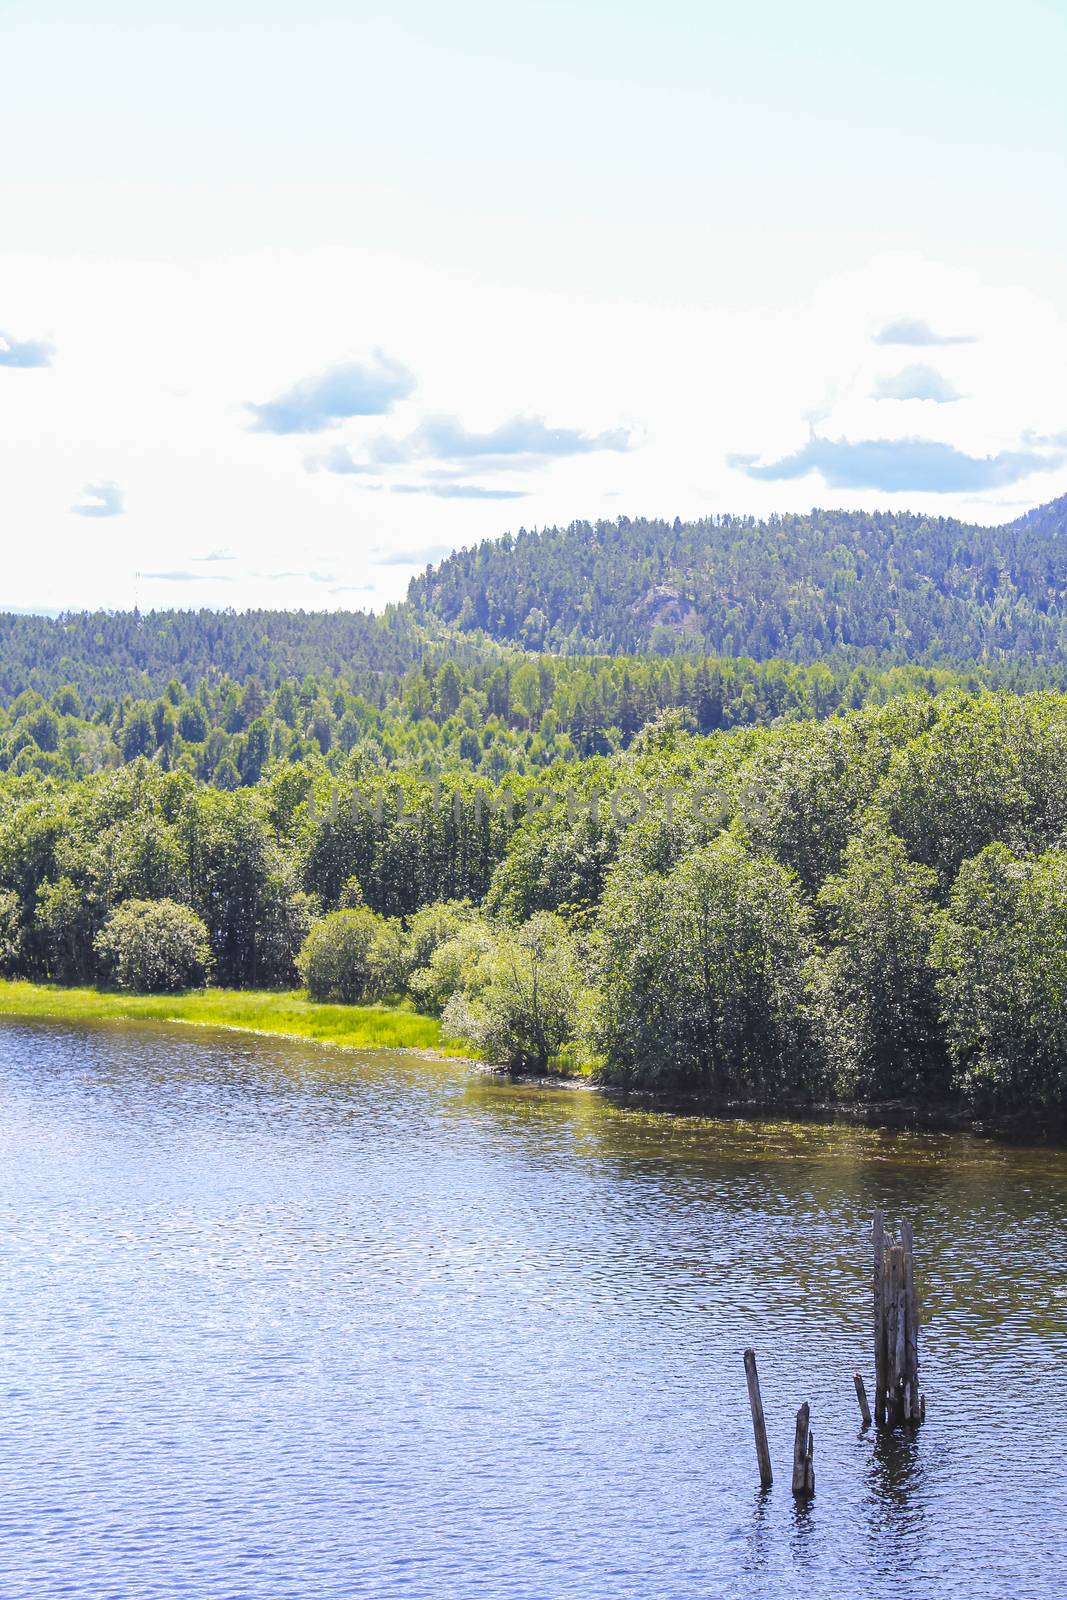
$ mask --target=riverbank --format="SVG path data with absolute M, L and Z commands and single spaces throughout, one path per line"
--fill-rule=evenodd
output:
M 342 1005 L 310 1001 L 305 992 L 208 989 L 169 995 L 140 995 L 100 989 L 0 979 L 0 1015 L 68 1022 L 127 1021 L 178 1023 L 308 1040 L 330 1046 L 364 1050 L 406 1050 L 465 1061 L 481 1072 L 507 1075 L 500 1068 L 472 1059 L 469 1048 L 445 1036 L 439 1020 L 404 1005 Z M 865 1103 L 841 1101 L 767 1103 L 741 1100 L 715 1101 L 705 1096 L 645 1088 L 627 1088 L 600 1081 L 589 1071 L 510 1075 L 517 1084 L 547 1089 L 591 1089 L 623 1106 L 660 1113 L 744 1120 L 783 1117 L 810 1122 L 855 1122 L 872 1127 L 963 1131 L 1011 1140 L 1063 1143 L 1067 1135 L 1062 1119 L 1025 1112 L 988 1121 L 959 1099 L 930 1103 L 903 1101 Z
M 409 1049 L 457 1057 L 469 1053 L 443 1036 L 439 1020 L 400 1005 L 335 1005 L 310 1001 L 302 991 L 257 991 L 210 989 L 167 995 L 138 995 L 87 987 L 76 988 L 17 980 L 0 980 L 0 1015 L 79 1022 L 97 1020 L 155 1021 L 217 1027 L 310 1040 L 330 1045 L 363 1049 Z

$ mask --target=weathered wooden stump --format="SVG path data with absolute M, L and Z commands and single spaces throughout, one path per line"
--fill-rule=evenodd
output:
M 813 1433 L 810 1427 L 810 1407 L 806 1401 L 797 1413 L 792 1481 L 792 1493 L 799 1498 L 809 1498 L 815 1495 L 815 1478 L 813 1460 Z
M 874 1256 L 875 1417 L 879 1426 L 892 1428 L 906 1422 L 916 1427 L 925 1415 L 918 1388 L 918 1316 L 914 1274 L 912 1227 L 906 1220 L 901 1227 L 901 1242 L 886 1241 L 883 1216 L 880 1211 L 875 1214 L 873 1230 Z

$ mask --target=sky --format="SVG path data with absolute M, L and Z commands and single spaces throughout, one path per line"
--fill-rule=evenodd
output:
M 449 0 L 131 3 L 0 3 L 0 608 L 375 607 L 402 598 L 411 575 L 456 548 L 511 530 L 579 519 L 804 511 L 814 506 L 907 509 L 995 524 L 1067 491 L 1067 0 L 1017 0 L 1014 5 L 903 0 L 890 9 L 828 0 L 657 0 Z

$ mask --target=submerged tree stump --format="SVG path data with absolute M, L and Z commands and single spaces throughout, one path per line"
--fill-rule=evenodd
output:
M 918 1316 L 914 1272 L 912 1227 L 906 1220 L 902 1225 L 900 1242 L 886 1241 L 883 1216 L 880 1211 L 875 1214 L 873 1231 L 874 1257 L 875 1417 L 878 1426 L 891 1428 L 907 1423 L 916 1427 L 925 1415 L 918 1387 Z
M 792 1481 L 792 1493 L 798 1498 L 809 1498 L 815 1495 L 815 1478 L 813 1460 L 813 1433 L 810 1427 L 810 1407 L 806 1401 L 797 1413 Z

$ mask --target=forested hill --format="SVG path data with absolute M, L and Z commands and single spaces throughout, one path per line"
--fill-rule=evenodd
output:
M 499 643 L 548 654 L 709 656 L 808 663 L 832 657 L 836 666 L 914 664 L 994 668 L 999 683 L 1016 667 L 1045 674 L 1067 660 L 1067 495 L 1000 528 L 908 515 L 830 511 L 769 519 L 713 518 L 696 522 L 628 520 L 520 532 L 461 551 L 411 582 L 408 601 L 383 612 L 191 611 L 69 613 L 56 618 L 0 613 L 0 706 L 31 689 L 47 699 L 71 685 L 90 711 L 121 698 L 156 699 L 174 679 L 191 691 L 202 681 L 256 681 L 265 691 L 308 676 L 343 675 L 349 690 L 381 706 L 412 669 L 438 670 L 446 656 L 460 666 L 499 664 Z
M 808 661 L 849 646 L 876 650 L 884 661 L 974 661 L 1020 656 L 1059 658 L 1067 647 L 1067 495 L 1004 526 L 991 528 L 911 514 L 822 511 L 768 519 L 716 517 L 690 523 L 621 519 L 520 532 L 458 553 L 410 583 L 409 598 L 416 614 L 535 649 L 571 653 L 704 651 L 713 654 Z

